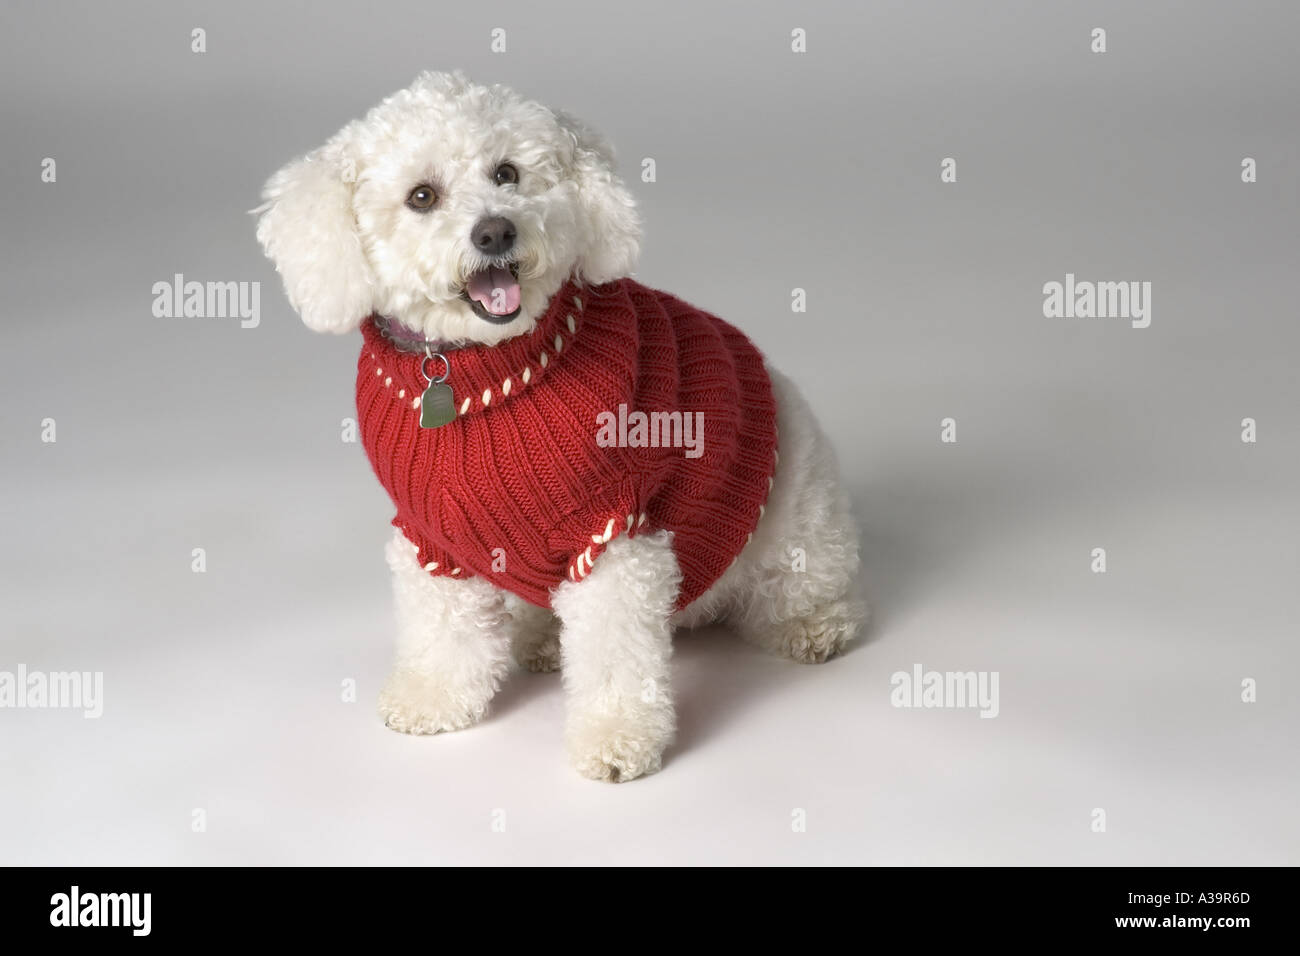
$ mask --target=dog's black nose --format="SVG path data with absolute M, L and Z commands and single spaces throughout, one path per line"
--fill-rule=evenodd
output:
M 484 255 L 497 256 L 506 253 L 513 247 L 516 237 L 516 228 L 511 220 L 500 216 L 481 219 L 472 229 L 471 240 L 475 247 Z

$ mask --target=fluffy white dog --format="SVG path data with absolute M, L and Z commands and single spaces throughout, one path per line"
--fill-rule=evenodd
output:
M 593 778 L 622 782 L 658 769 L 676 728 L 669 673 L 672 629 L 725 620 L 748 639 L 798 662 L 824 662 L 862 629 L 867 610 L 858 593 L 858 539 L 830 448 L 801 396 L 730 325 L 632 281 L 642 231 L 632 197 L 614 171 L 611 150 L 587 126 L 503 88 L 473 85 L 459 74 L 428 73 L 268 180 L 257 233 L 305 324 L 316 332 L 365 332 L 358 377 L 358 405 L 366 451 L 399 510 L 387 556 L 393 575 L 398 624 L 396 667 L 380 696 L 380 713 L 392 729 L 419 734 L 461 729 L 481 719 L 514 658 L 529 671 L 561 670 L 567 697 L 566 744 L 576 769 Z M 621 395 L 676 394 L 684 407 L 662 412 L 664 429 L 700 414 L 708 453 L 696 458 L 619 433 L 617 449 L 596 441 L 592 408 L 616 409 Z

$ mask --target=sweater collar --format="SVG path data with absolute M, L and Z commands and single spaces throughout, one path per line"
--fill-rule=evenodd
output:
M 499 403 L 537 383 L 562 356 L 582 328 L 588 290 L 569 279 L 551 299 L 546 310 L 530 332 L 491 346 L 478 345 L 430 350 L 446 359 L 446 369 L 436 357 L 427 363 L 429 374 L 436 378 L 446 371 L 445 384 L 451 387 L 458 417 Z M 410 350 L 420 339 L 414 338 L 404 347 L 397 346 L 387 329 L 398 325 L 373 314 L 361 327 L 377 377 L 392 377 L 404 393 L 419 396 L 429 384 L 421 370 L 427 361 L 425 352 Z M 418 398 L 411 406 L 418 409 Z

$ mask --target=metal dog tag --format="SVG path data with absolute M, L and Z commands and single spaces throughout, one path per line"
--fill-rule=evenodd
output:
M 456 413 L 452 388 L 445 383 L 450 373 L 450 364 L 444 356 L 431 350 L 426 343 L 426 357 L 421 363 L 421 372 L 429 383 L 421 399 L 420 427 L 425 428 L 437 428 L 449 423 L 455 419 Z M 428 362 L 437 359 L 443 363 L 442 375 L 436 376 L 430 375 L 427 366 Z
M 422 396 L 420 424 L 422 428 L 437 428 L 454 420 L 456 416 L 452 387 L 442 383 L 432 382 Z

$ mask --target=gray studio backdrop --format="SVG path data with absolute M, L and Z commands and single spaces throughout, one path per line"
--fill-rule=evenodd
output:
M 98 718 L 74 708 L 0 707 L 0 863 L 485 862 L 1300 863 L 1297 672 L 1297 214 L 1300 15 L 1292 3 L 565 3 L 10 3 L 0 12 L 4 497 L 0 589 L 0 674 L 74 672 L 103 676 Z M 579 114 L 612 138 L 648 227 L 639 278 L 728 317 L 801 384 L 836 444 L 864 531 L 865 575 L 876 613 L 870 641 L 823 668 L 771 659 L 721 630 L 681 637 L 675 669 L 682 731 L 662 774 L 621 788 L 589 784 L 565 765 L 558 678 L 516 674 L 483 725 L 448 737 L 406 738 L 383 729 L 373 709 L 394 632 L 382 551 L 391 511 L 358 446 L 344 442 L 359 337 L 317 337 L 302 328 L 254 240 L 250 210 L 266 176 L 426 69 L 460 68 Z M 260 321 L 155 316 L 153 286 L 174 278 L 260 284 Z M 1075 279 L 1151 283 L 1150 320 L 1045 317 L 1043 286 Z M 915 671 L 998 675 L 999 709 L 897 707 L 895 675 Z M 493 28 L 506 30 L 506 52 L 490 51 Z M 791 312 L 794 288 L 806 290 L 807 312 Z M 656 182 L 641 182 L 642 159 L 655 159 Z

